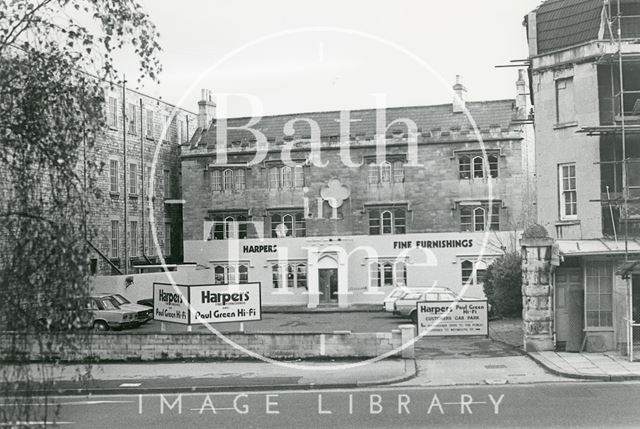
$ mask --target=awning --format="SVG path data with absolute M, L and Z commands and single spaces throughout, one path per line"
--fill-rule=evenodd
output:
M 632 275 L 636 274 L 640 274 L 640 260 L 633 261 L 626 261 L 616 269 L 616 275 L 620 276 L 625 279 Z
M 640 242 L 631 239 L 627 241 L 625 246 L 625 240 L 593 239 L 595 240 L 557 240 L 559 246 L 560 254 L 565 257 L 575 256 L 604 255 L 618 254 L 623 255 L 627 252 L 630 253 L 640 253 Z

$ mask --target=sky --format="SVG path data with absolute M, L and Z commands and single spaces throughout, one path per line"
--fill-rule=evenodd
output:
M 517 68 L 496 69 L 495 66 L 527 57 L 525 30 L 522 24 L 524 16 L 539 5 L 542 0 L 387 0 L 335 0 L 311 1 L 275 0 L 262 1 L 234 0 L 140 0 L 161 34 L 163 72 L 158 85 L 147 81 L 141 91 L 197 113 L 200 88 L 209 88 L 218 99 L 218 115 L 223 116 L 246 116 L 258 113 L 269 114 L 372 108 L 383 99 L 387 107 L 451 103 L 451 88 L 458 73 L 467 89 L 467 100 L 514 99 Z M 118 58 L 120 70 L 134 76 L 138 66 L 133 57 Z

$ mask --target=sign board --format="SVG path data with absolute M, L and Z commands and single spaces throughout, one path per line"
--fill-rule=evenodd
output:
M 438 336 L 484 336 L 488 335 L 488 306 L 486 300 L 462 300 L 457 302 L 449 301 L 439 301 L 417 302 L 417 316 L 418 334 L 422 334 L 433 337 Z
M 260 283 L 247 283 L 243 284 L 205 285 L 189 286 L 191 309 L 189 323 L 194 324 L 254 321 L 261 320 L 261 290 Z
M 153 290 L 154 320 L 190 325 L 195 324 L 237 322 L 261 320 L 261 283 L 202 285 L 179 285 L 175 287 L 171 284 L 163 283 L 154 283 Z
M 179 285 L 175 287 L 171 284 L 165 283 L 153 283 L 153 308 L 154 320 L 184 324 L 189 324 L 189 307 L 187 303 L 189 295 L 188 287 Z

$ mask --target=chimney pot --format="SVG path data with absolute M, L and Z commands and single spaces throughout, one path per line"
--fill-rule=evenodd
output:
M 462 75 L 456 75 L 456 84 L 452 87 L 455 94 L 453 101 L 453 113 L 460 113 L 464 112 L 466 105 L 465 94 L 467 91 L 466 87 L 462 83 Z
M 213 99 L 212 91 L 208 89 L 201 89 L 201 99 L 198 103 L 199 110 L 197 119 L 198 123 L 198 128 L 203 130 L 208 129 L 211 122 L 215 117 L 215 113 L 216 105 Z

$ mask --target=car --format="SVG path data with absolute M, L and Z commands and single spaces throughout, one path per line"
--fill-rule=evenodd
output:
M 139 324 L 142 324 L 147 322 L 153 318 L 153 308 L 148 306 L 133 303 L 126 298 L 120 294 L 108 294 L 104 293 L 99 296 L 107 296 L 113 298 L 116 302 L 119 307 L 125 310 L 128 310 L 136 312 L 136 319 Z
M 423 301 L 451 301 L 466 300 L 459 296 L 450 289 L 443 287 L 431 287 L 433 288 L 418 290 L 411 290 L 395 301 L 393 314 L 399 316 L 410 318 L 415 324 L 417 321 L 417 303 Z
M 134 311 L 122 309 L 111 297 L 98 295 L 96 296 L 91 296 L 87 304 L 92 313 L 92 328 L 98 331 L 116 330 L 135 327 L 139 325 L 136 319 L 138 314 Z
M 411 287 L 404 286 L 400 287 L 395 287 L 383 301 L 383 310 L 387 312 L 394 312 L 394 305 L 395 301 L 401 298 L 409 292 L 412 291 L 426 291 L 432 289 L 432 287 Z

